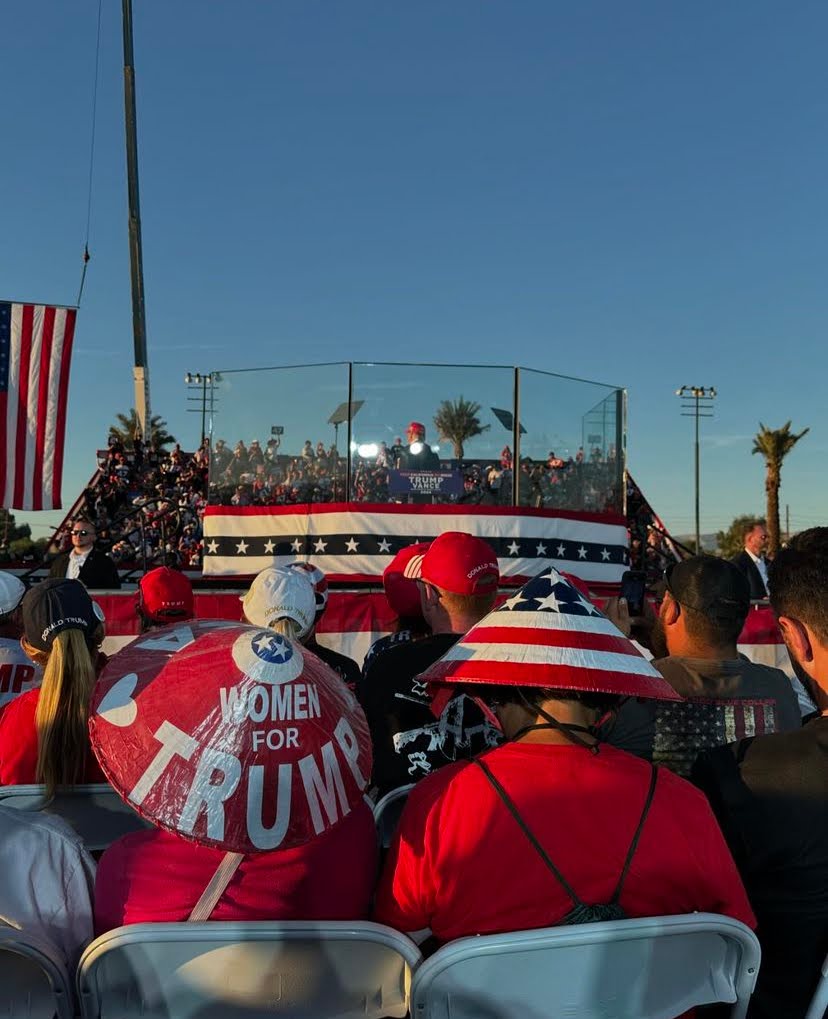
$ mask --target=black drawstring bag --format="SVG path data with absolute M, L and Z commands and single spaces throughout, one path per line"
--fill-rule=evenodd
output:
M 573 902 L 573 907 L 557 924 L 568 925 L 627 919 L 626 914 L 620 903 L 623 886 L 654 796 L 658 772 L 656 767 L 651 765 L 651 778 L 648 792 L 640 819 L 626 857 L 620 877 L 610 901 L 604 904 L 587 904 L 582 901 L 555 865 L 526 824 L 502 786 L 482 759 L 475 758 L 473 763 L 480 767 L 486 777 L 545 864 Z

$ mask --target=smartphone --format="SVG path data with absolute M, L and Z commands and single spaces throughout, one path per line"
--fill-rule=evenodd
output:
M 643 612 L 644 601 L 646 588 L 646 574 L 642 571 L 626 571 L 622 574 L 620 596 L 626 599 L 630 616 L 641 616 Z

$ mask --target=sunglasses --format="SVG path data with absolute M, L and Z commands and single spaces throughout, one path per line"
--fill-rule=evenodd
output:
M 82 536 L 84 537 L 89 535 L 91 532 L 85 529 L 81 529 L 79 530 L 75 530 L 71 531 L 71 536 Z

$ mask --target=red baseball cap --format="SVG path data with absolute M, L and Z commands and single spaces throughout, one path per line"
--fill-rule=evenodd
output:
M 487 542 L 480 538 L 464 532 L 450 531 L 441 534 L 432 542 L 421 563 L 421 578 L 439 588 L 458 595 L 478 595 L 491 593 L 496 590 L 500 574 L 496 555 Z
M 409 423 L 407 429 L 407 433 L 415 432 L 424 435 L 426 430 L 424 425 L 419 422 L 413 421 Z
M 194 617 L 194 598 L 191 582 L 181 572 L 167 567 L 160 567 L 150 571 L 140 579 L 137 606 L 147 618 L 156 623 L 165 623 L 177 620 L 190 619 Z
M 405 547 L 398 552 L 383 574 L 383 583 L 386 597 L 393 611 L 400 617 L 409 617 L 422 618 L 422 612 L 419 593 L 416 582 L 421 576 L 421 567 L 424 556 L 430 547 L 430 542 L 421 542 Z

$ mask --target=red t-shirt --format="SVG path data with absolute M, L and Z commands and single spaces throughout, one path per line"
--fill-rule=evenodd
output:
M 482 772 L 474 764 L 462 763 L 445 767 L 419 782 L 410 794 L 379 888 L 373 918 L 405 932 L 429 928 L 442 943 L 463 936 L 554 926 L 574 906 Z M 511 742 L 486 754 L 485 760 L 550 858 L 585 904 L 606 904 L 613 894 L 645 802 L 651 775 L 649 763 L 603 744 L 598 755 L 580 747 Z M 735 865 L 705 797 L 686 781 L 660 768 L 654 798 L 619 900 L 629 918 L 707 911 L 726 914 L 754 927 L 756 922 Z
M 38 737 L 35 719 L 40 690 L 35 689 L 20 695 L 7 705 L 0 716 L 0 786 L 37 783 L 36 772 L 38 749 Z M 107 780 L 101 771 L 90 747 L 82 782 L 87 783 L 105 783 Z
M 377 837 L 371 809 L 363 801 L 328 832 L 299 847 L 248 855 L 241 863 L 210 918 L 214 920 L 354 920 L 367 918 L 377 873 Z M 95 893 L 95 925 L 97 935 L 121 925 L 145 922 L 186 921 L 225 854 L 221 850 L 200 846 L 161 829 L 134 832 L 118 839 L 104 853 L 98 864 Z

